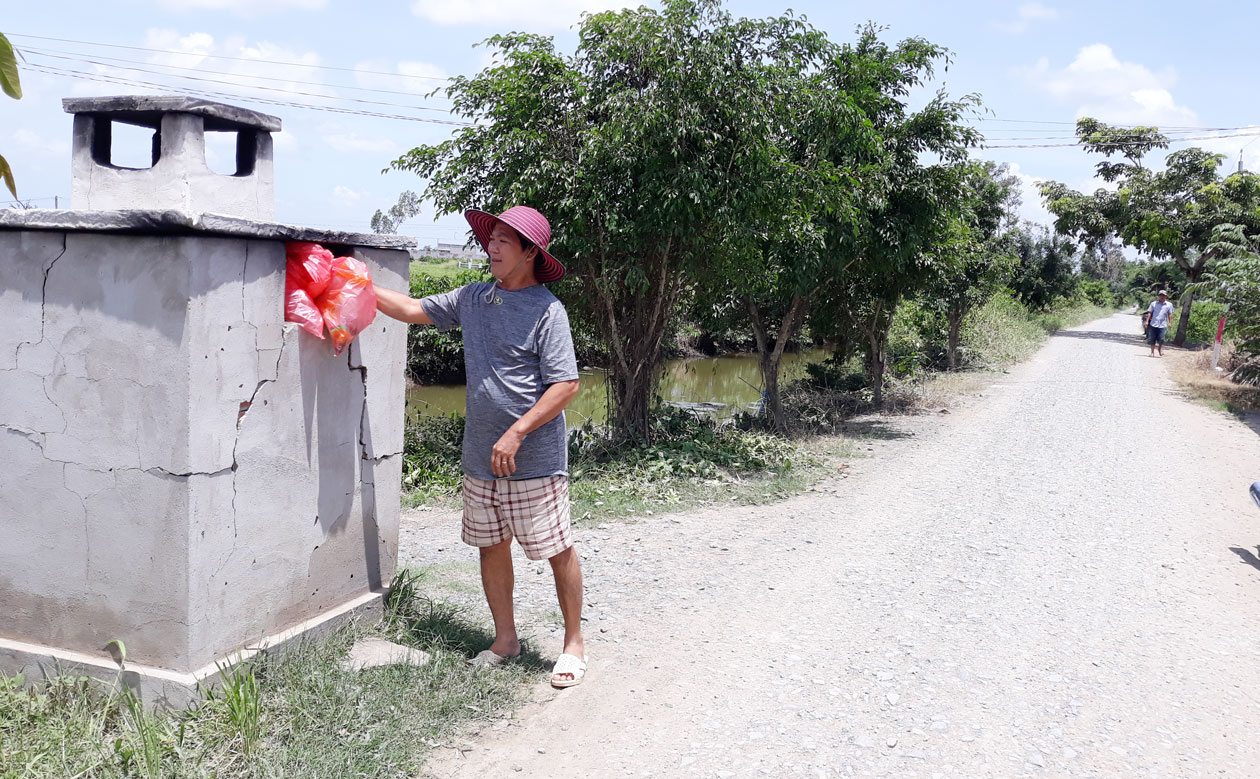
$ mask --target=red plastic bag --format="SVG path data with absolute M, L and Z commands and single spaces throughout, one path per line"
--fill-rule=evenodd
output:
M 317 301 L 334 346 L 334 355 L 339 355 L 346 345 L 371 324 L 376 314 L 376 297 L 367 265 L 361 261 L 345 256 L 333 259 L 332 277 L 324 294 Z
M 291 276 L 287 277 L 286 294 L 285 321 L 296 323 L 304 330 L 320 339 L 324 339 L 324 318 L 319 308 L 304 289 L 293 286 Z
M 317 244 L 306 242 L 288 242 L 286 246 L 286 272 L 292 277 L 292 281 L 307 292 L 312 300 L 318 299 L 325 291 L 331 278 L 333 259 L 332 252 Z
M 303 242 L 286 243 L 286 285 L 285 320 L 297 324 L 317 338 L 324 339 L 324 322 L 322 314 L 315 299 L 326 291 L 331 277 L 333 260 L 332 253 L 318 244 Z

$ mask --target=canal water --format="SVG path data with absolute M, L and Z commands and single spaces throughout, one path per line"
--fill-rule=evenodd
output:
M 668 360 L 661 368 L 660 395 L 667 403 L 704 409 L 720 418 L 727 418 L 738 412 L 757 408 L 761 399 L 761 379 L 756 355 L 741 354 L 718 357 Z M 465 385 L 413 385 L 407 392 L 407 415 L 465 414 Z M 599 424 L 606 419 L 606 376 L 603 370 L 588 369 L 581 372 L 579 394 L 566 410 L 568 424 L 574 428 L 589 420 Z M 830 355 L 826 349 L 809 349 L 801 352 L 783 354 L 780 386 L 803 376 L 806 364 L 825 360 Z

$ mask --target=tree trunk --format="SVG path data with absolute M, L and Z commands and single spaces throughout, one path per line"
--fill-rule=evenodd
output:
M 662 344 L 683 281 L 682 274 L 671 264 L 668 244 L 663 254 L 645 261 L 648 283 L 646 289 L 628 287 L 624 279 L 602 269 L 599 274 L 586 275 L 584 279 L 587 292 L 597 304 L 597 325 L 610 349 L 609 382 L 609 422 L 616 438 L 623 440 L 651 440 L 651 417 L 658 375 L 656 371 Z
M 948 370 L 955 371 L 958 367 L 958 350 L 960 338 L 961 323 L 964 315 L 959 309 L 951 308 L 947 313 L 948 322 L 947 355 Z
M 788 342 L 795 334 L 804 318 L 807 302 L 805 296 L 794 296 L 787 312 L 780 324 L 779 330 L 772 345 L 761 313 L 756 304 L 751 298 L 746 299 L 759 356 L 759 367 L 763 382 L 763 410 L 768 416 L 772 429 L 780 433 L 787 433 L 788 427 L 785 412 L 783 408 L 779 384 L 779 376 L 782 354 Z
M 867 373 L 873 389 L 873 401 L 877 406 L 883 402 L 883 380 L 887 365 L 887 345 L 893 317 L 897 306 L 897 300 L 876 300 L 870 314 L 862 322 L 862 330 L 867 340 L 867 350 L 866 361 Z
M 1183 294 L 1180 304 L 1181 309 L 1179 318 L 1177 331 L 1172 343 L 1177 346 L 1183 346 L 1188 336 L 1188 332 L 1190 315 L 1194 293 L 1192 290 L 1188 290 Z
M 882 405 L 883 395 L 883 379 L 886 368 L 887 357 L 886 353 L 887 335 L 885 331 L 879 330 L 873 330 L 868 333 L 868 373 L 872 383 L 873 395 L 872 400 L 875 405 Z

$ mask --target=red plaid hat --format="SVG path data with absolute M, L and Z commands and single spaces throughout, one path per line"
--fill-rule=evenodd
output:
M 546 250 L 551 240 L 551 231 L 548 221 L 540 212 L 527 206 L 515 206 L 497 216 L 475 209 L 470 209 L 465 212 L 465 216 L 479 242 L 487 252 L 491 233 L 496 223 L 501 222 L 511 227 L 537 247 L 539 252 L 539 260 L 536 265 L 536 277 L 539 282 L 546 283 L 560 280 L 565 274 L 565 267 Z

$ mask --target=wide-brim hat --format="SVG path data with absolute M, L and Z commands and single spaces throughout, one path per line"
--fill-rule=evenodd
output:
M 551 238 L 551 231 L 548 221 L 539 211 L 527 206 L 515 206 L 496 216 L 487 212 L 471 208 L 465 212 L 465 216 L 471 227 L 475 236 L 487 254 L 490 237 L 495 224 L 501 222 L 511 227 L 536 246 L 540 255 L 536 258 L 535 275 L 539 282 L 548 283 L 560 280 L 565 274 L 565 267 L 547 251 Z

